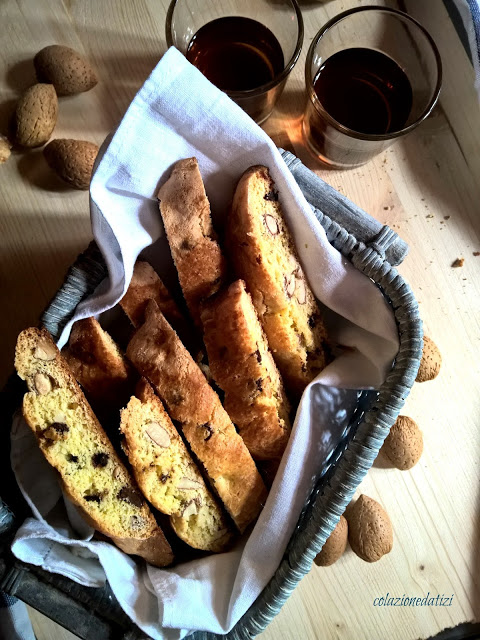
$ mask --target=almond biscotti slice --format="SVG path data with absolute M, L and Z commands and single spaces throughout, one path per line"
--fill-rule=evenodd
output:
M 209 360 L 210 370 L 217 384 L 225 392 L 224 407 L 237 428 L 254 459 L 263 460 L 281 457 L 290 434 L 289 405 L 280 375 L 268 347 L 266 338 L 251 299 L 242 280 L 238 280 L 206 303 L 201 315 L 204 331 L 204 338 Z
M 126 293 L 119 303 L 135 328 L 143 324 L 146 305 L 150 299 L 154 299 L 159 308 L 165 316 L 168 322 L 178 331 L 179 325 L 182 329 L 185 325 L 185 321 L 179 308 L 158 274 L 149 263 L 145 261 L 137 260 L 134 267 L 132 278 Z
M 129 473 L 120 460 L 86 400 L 72 373 L 47 330 L 32 328 L 23 331 L 18 337 L 15 358 L 15 367 L 20 377 L 27 382 L 29 392 L 25 394 L 23 402 L 23 416 L 37 438 L 40 449 L 49 463 L 58 471 L 66 492 L 82 511 L 89 522 L 102 533 L 112 539 L 116 545 L 128 553 L 140 555 L 156 566 L 164 566 L 173 562 L 173 555 L 170 547 Z
M 288 391 L 298 398 L 306 385 L 326 366 L 328 349 L 326 332 L 318 305 L 302 270 L 290 232 L 284 219 L 275 186 L 265 166 L 253 166 L 242 175 L 236 188 L 227 226 L 227 244 L 238 276 L 244 279 L 258 313 L 276 362 Z
M 118 419 L 119 411 L 129 400 L 139 376 L 126 359 L 115 342 L 94 317 L 90 317 L 74 323 L 70 335 L 68 345 L 63 349 L 62 353 L 75 377 L 83 389 L 96 414 L 101 417 L 110 421 L 114 418 Z
M 266 489 L 249 452 L 213 389 L 209 385 L 205 377 L 164 317 L 154 302 L 150 301 L 147 307 L 145 323 L 138 329 L 127 347 L 127 356 L 141 374 L 148 379 L 158 393 L 175 425 L 181 430 L 196 457 L 203 466 L 212 486 L 239 530 L 243 531 L 258 515 L 266 499 Z
M 165 410 L 161 401 L 156 395 L 148 382 L 143 377 L 137 385 L 135 393 L 126 408 L 122 410 L 120 428 L 125 437 L 125 451 L 134 472 L 135 478 L 145 497 L 160 511 L 170 516 L 171 523 L 178 536 L 194 548 L 211 551 L 222 551 L 231 540 L 232 535 L 225 517 L 213 498 L 188 450 Z
M 187 158 L 176 163 L 169 178 L 158 191 L 159 206 L 171 252 L 178 274 L 179 280 L 187 305 L 196 325 L 201 326 L 199 315 L 200 303 L 218 291 L 226 277 L 226 261 L 217 242 L 211 219 L 210 207 L 196 158 Z

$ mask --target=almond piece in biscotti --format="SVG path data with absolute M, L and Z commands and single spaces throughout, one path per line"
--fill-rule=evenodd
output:
M 154 422 L 150 422 L 146 427 L 145 431 L 149 438 L 156 444 L 161 447 L 166 448 L 170 447 L 171 441 L 170 436 L 166 430 L 159 424 Z
M 45 374 L 39 372 L 35 375 L 34 380 L 34 384 L 37 391 L 40 395 L 45 395 L 49 393 L 52 389 L 52 384 L 50 378 Z
M 98 146 L 92 142 L 72 139 L 55 139 L 46 146 L 44 150 L 44 156 L 51 169 L 64 181 L 74 188 L 81 190 L 88 190 L 92 175 L 94 163 L 99 150 Z

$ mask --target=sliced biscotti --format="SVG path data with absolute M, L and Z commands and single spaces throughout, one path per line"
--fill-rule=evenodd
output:
M 158 393 L 175 425 L 181 430 L 196 457 L 203 466 L 214 489 L 238 528 L 241 532 L 255 519 L 262 507 L 266 496 L 266 489 L 249 452 L 213 389 L 209 385 L 205 377 L 153 301 L 147 305 L 145 323 L 138 329 L 127 347 L 127 356 L 141 374 L 148 379 Z
M 209 360 L 210 370 L 217 384 L 225 393 L 224 405 L 230 417 L 237 427 L 247 447 L 254 458 L 259 460 L 281 457 L 290 434 L 289 405 L 280 375 L 268 347 L 266 338 L 251 299 L 242 280 L 238 280 L 207 302 L 201 314 L 204 331 L 204 338 Z
M 136 386 L 135 394 L 121 414 L 121 423 L 120 428 L 125 437 L 124 448 L 134 472 L 135 478 L 145 497 L 160 511 L 171 516 L 171 523 L 178 536 L 191 546 L 198 549 L 213 551 L 222 551 L 231 539 L 232 535 L 225 517 L 206 486 L 201 474 L 159 399 L 148 382 L 143 377 Z
M 15 357 L 15 366 L 19 376 L 27 382 L 29 392 L 25 394 L 23 402 L 23 416 L 37 438 L 39 446 L 46 459 L 59 473 L 66 492 L 79 507 L 93 526 L 129 553 L 141 555 L 157 566 L 164 566 L 173 561 L 173 555 L 169 545 L 129 473 L 117 455 L 90 407 L 68 366 L 47 331 L 43 329 L 30 328 L 23 331 L 18 338 Z
M 238 276 L 244 279 L 265 330 L 270 347 L 287 389 L 296 396 L 300 395 L 305 387 L 324 367 L 327 361 L 326 333 L 319 308 L 302 270 L 292 238 L 283 216 L 274 183 L 265 166 L 253 166 L 243 174 L 236 188 L 227 227 L 227 244 Z
M 138 374 L 128 362 L 114 341 L 94 317 L 90 317 L 73 323 L 68 344 L 62 352 L 77 381 L 82 387 L 89 401 L 98 415 L 109 419 L 113 417 L 118 418 L 118 412 L 128 401 L 138 379 Z
M 187 305 L 196 325 L 200 327 L 199 310 L 200 303 L 219 290 L 225 278 L 226 272 L 226 261 L 217 242 L 211 219 L 210 206 L 203 183 L 196 158 L 187 158 L 176 163 L 169 178 L 160 189 L 158 193 L 160 211 L 174 262 L 177 269 L 179 280 Z
M 173 328 L 177 331 L 179 326 L 184 327 L 185 321 L 182 314 L 175 301 L 164 284 L 160 277 L 149 263 L 145 261 L 138 260 L 134 267 L 132 278 L 126 293 L 119 303 L 135 328 L 141 325 L 144 320 L 145 309 L 149 300 L 152 299 L 156 302 L 159 308 Z

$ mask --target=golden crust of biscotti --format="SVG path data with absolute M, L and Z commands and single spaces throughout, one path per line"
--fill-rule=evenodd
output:
M 119 303 L 135 328 L 139 327 L 143 323 L 144 319 L 145 309 L 149 300 L 153 299 L 157 304 L 169 323 L 178 331 L 178 325 L 183 327 L 185 322 L 182 314 L 176 303 L 170 294 L 160 277 L 149 263 L 145 261 L 137 260 L 133 272 L 132 278 L 126 293 Z
M 138 376 L 108 333 L 104 330 L 95 318 L 91 317 L 74 322 L 70 335 L 68 345 L 61 351 L 75 377 L 85 392 L 90 402 L 94 405 L 96 410 L 103 409 L 102 414 L 118 412 L 120 408 L 126 404 L 134 388 Z
M 127 470 L 116 453 L 81 390 L 67 364 L 46 329 L 29 328 L 23 331 L 18 337 L 15 356 L 15 366 L 18 374 L 27 384 L 29 392 L 25 394 L 23 402 L 23 416 L 35 435 L 41 450 L 48 462 L 58 471 L 65 491 L 70 498 L 80 509 L 97 530 L 113 539 L 115 538 L 147 541 L 160 535 L 158 525 Z M 155 562 L 159 567 L 168 564 L 174 559 L 171 550 L 165 539 L 164 552 Z
M 324 367 L 327 361 L 326 333 L 319 308 L 304 274 L 289 230 L 284 218 L 274 183 L 265 166 L 255 166 L 248 169 L 241 177 L 236 188 L 227 227 L 227 244 L 238 276 L 244 279 L 258 313 L 274 357 L 288 391 L 298 397 L 306 386 Z
M 201 317 L 211 373 L 218 386 L 225 392 L 224 407 L 237 428 L 252 456 L 256 459 L 263 460 L 280 457 L 285 449 L 290 432 L 289 405 L 280 375 L 268 347 L 266 338 L 251 299 L 242 280 L 237 280 L 207 303 L 202 311 Z
M 171 523 L 178 536 L 191 546 L 198 549 L 213 551 L 223 551 L 231 538 L 231 532 L 225 517 L 206 486 L 203 478 L 179 434 L 167 414 L 161 401 L 156 395 L 148 382 L 143 377 L 137 385 L 135 393 L 126 408 L 122 410 L 120 429 L 125 436 L 124 449 L 134 472 L 135 478 L 142 492 L 151 504 L 160 511 L 171 516 Z
M 213 389 L 208 384 L 205 377 L 153 301 L 147 305 L 145 324 L 136 331 L 127 348 L 127 356 L 141 374 L 149 380 L 159 395 L 176 426 L 181 430 L 197 459 L 203 466 L 212 486 L 239 530 L 243 531 L 257 516 L 266 498 L 266 489 L 250 454 Z
M 199 310 L 200 303 L 218 291 L 226 277 L 226 262 L 216 239 L 212 224 L 210 208 L 196 158 L 187 158 L 176 163 L 169 178 L 158 191 L 159 206 L 171 252 L 178 274 L 179 280 L 187 305 L 196 325 L 200 327 Z

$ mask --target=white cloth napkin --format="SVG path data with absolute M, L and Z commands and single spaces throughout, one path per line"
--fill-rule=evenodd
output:
M 25 424 L 19 417 L 14 423 L 11 460 L 19 483 L 36 516 L 26 521 L 18 532 L 12 548 L 15 556 L 88 585 L 100 585 L 106 577 L 123 609 L 152 638 L 178 639 L 197 629 L 226 634 L 251 605 L 268 582 L 278 566 L 312 485 L 341 437 L 357 402 L 357 389 L 376 387 L 382 382 L 399 347 L 393 314 L 374 284 L 350 265 L 327 241 L 326 236 L 270 138 L 239 107 L 207 81 L 176 49 L 169 49 L 133 101 L 98 166 L 91 185 L 91 208 L 93 232 L 107 263 L 110 276 L 89 300 L 79 305 L 74 320 L 101 313 L 113 307 L 127 289 L 138 254 L 148 258 L 167 282 L 171 283 L 172 266 L 155 197 L 159 186 L 169 175 L 172 165 L 179 159 L 196 156 L 217 223 L 225 215 L 236 183 L 242 172 L 255 163 L 268 166 L 273 178 L 307 276 L 317 297 L 329 310 L 327 314 L 332 338 L 354 348 L 333 362 L 305 391 L 297 413 L 292 435 L 267 502 L 253 530 L 230 552 L 182 564 L 163 570 L 137 563 L 110 544 L 91 540 L 92 530 L 68 519 L 60 491 Z M 61 335 L 60 346 L 67 341 L 72 322 Z M 38 480 L 45 486 L 39 491 Z

